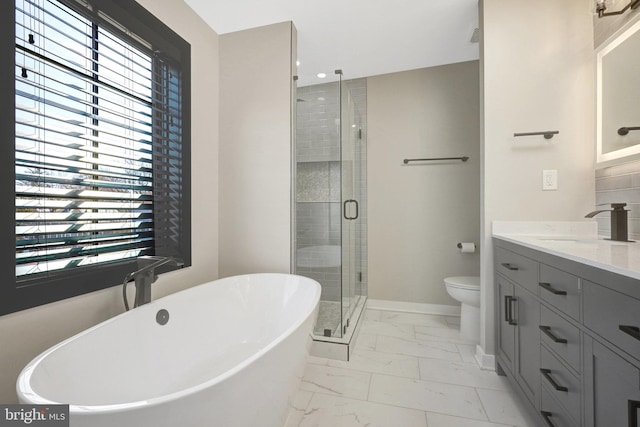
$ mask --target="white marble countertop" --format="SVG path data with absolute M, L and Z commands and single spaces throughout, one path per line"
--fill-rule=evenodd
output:
M 540 222 L 502 222 L 493 223 L 493 236 L 503 240 L 574 261 L 640 280 L 640 242 L 631 243 L 607 240 L 597 235 L 597 225 L 593 222 L 556 222 L 552 223 Z

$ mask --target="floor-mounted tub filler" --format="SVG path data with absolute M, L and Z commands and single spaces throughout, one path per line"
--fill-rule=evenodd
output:
M 321 290 L 317 282 L 304 277 L 282 274 L 253 274 L 216 280 L 157 300 L 106 321 L 48 349 L 27 365 L 18 378 L 17 390 L 20 403 L 37 404 L 70 404 L 71 427 L 222 426 L 280 426 L 284 424 L 291 400 L 297 389 L 304 369 Z

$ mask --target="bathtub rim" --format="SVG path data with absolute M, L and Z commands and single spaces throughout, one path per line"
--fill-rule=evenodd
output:
M 111 323 L 128 314 L 126 311 L 82 331 L 48 348 L 35 357 L 21 370 L 16 382 L 16 392 L 19 399 L 23 396 L 27 396 L 30 404 L 38 405 L 69 404 L 70 412 L 81 413 L 104 413 L 119 412 L 136 409 L 142 407 L 151 407 L 184 398 L 222 382 L 233 376 L 267 353 L 276 346 L 290 336 L 316 313 L 321 294 L 321 286 L 316 280 L 303 276 L 286 273 L 250 273 L 225 277 L 200 284 L 165 296 L 152 301 L 148 306 L 160 304 L 163 300 L 181 292 L 189 291 L 219 281 L 230 279 L 237 279 L 249 276 L 279 276 L 300 278 L 304 282 L 308 281 L 314 285 L 315 291 L 312 302 L 312 308 L 307 314 L 287 328 L 266 346 L 226 371 L 214 377 L 188 388 L 149 399 L 128 402 L 103 405 L 76 405 L 66 402 L 59 402 L 47 399 L 35 392 L 29 383 L 34 371 L 43 359 L 61 347 L 97 329 L 107 326 Z

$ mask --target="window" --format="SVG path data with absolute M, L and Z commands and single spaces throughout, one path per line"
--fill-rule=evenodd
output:
M 2 205 L 0 209 L 3 267 L 0 298 L 0 315 L 119 284 L 126 274 L 136 268 L 135 258 L 144 255 L 177 256 L 190 266 L 190 45 L 132 0 L 16 0 L 2 5 L 2 53 L 16 61 L 3 61 L 2 82 L 2 140 Z M 10 253 L 7 241 L 15 244 Z

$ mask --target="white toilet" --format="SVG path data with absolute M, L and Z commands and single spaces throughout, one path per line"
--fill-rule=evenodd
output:
M 450 296 L 461 303 L 461 308 L 460 331 L 463 337 L 479 342 L 480 334 L 480 278 L 477 276 L 457 276 L 455 277 L 448 277 L 444 279 L 447 291 Z

